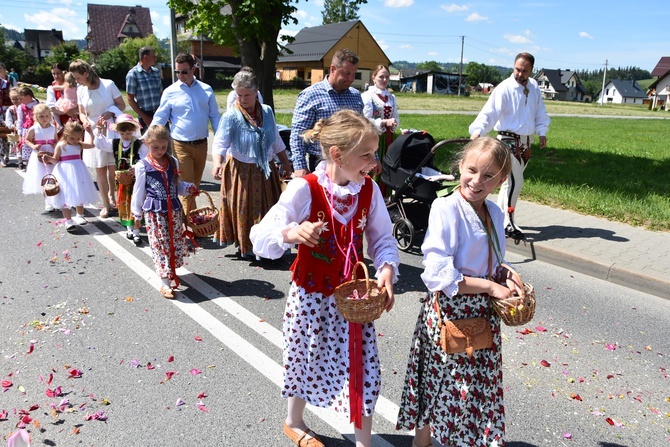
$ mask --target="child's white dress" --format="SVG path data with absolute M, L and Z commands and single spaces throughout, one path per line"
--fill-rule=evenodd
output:
M 53 171 L 54 165 L 39 161 L 37 156 L 38 151 L 32 149 L 22 188 L 24 194 L 37 194 L 42 195 L 41 182 L 43 177 L 48 173 Z M 54 147 L 57 142 L 56 135 L 56 128 L 51 123 L 48 127 L 44 128 L 37 123 L 31 128 L 34 132 L 34 144 L 41 144 L 39 152 L 54 152 Z
M 97 202 L 99 198 L 99 194 L 87 168 L 80 156 L 81 148 L 79 145 L 62 144 L 60 160 L 54 168 L 53 173 L 57 180 L 60 186 L 60 190 L 58 194 L 52 197 L 48 198 L 48 203 L 54 207 L 62 209 L 66 207 L 81 206 Z

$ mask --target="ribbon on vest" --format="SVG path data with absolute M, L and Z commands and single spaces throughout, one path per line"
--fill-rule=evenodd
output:
M 55 139 L 51 139 L 47 140 L 34 140 L 34 144 L 44 145 L 49 144 L 49 145 L 53 145 L 57 143 L 57 140 Z

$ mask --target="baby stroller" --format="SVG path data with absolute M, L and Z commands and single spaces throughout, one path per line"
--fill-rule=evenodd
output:
M 387 207 L 393 223 L 393 234 L 401 251 L 410 251 L 414 245 L 418 232 L 423 232 L 427 229 L 430 206 L 437 197 L 447 195 L 458 183 L 454 175 L 442 173 L 433 164 L 434 155 L 438 149 L 447 150 L 452 154 L 470 140 L 466 138 L 444 140 L 436 144 L 432 136 L 424 131 L 415 131 L 400 135 L 389 147 L 382 161 L 382 182 L 395 191 L 387 201 Z

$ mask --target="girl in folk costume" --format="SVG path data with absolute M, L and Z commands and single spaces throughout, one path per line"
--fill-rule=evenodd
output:
M 65 219 L 66 230 L 71 231 L 75 229 L 77 224 L 82 225 L 87 223 L 84 214 L 84 205 L 97 202 L 98 192 L 87 168 L 81 158 L 82 149 L 91 149 L 94 145 L 83 142 L 84 134 L 84 127 L 77 121 L 69 121 L 65 125 L 61 139 L 56 145 L 53 156 L 44 156 L 43 160 L 56 164 L 53 170 L 53 174 L 59 182 L 60 190 L 58 194 L 47 198 L 48 203 L 55 208 L 60 208 Z M 72 218 L 71 207 L 76 207 L 76 216 Z
M 34 96 L 33 91 L 28 87 L 21 87 L 19 90 L 19 95 L 21 103 L 18 109 L 17 118 L 19 131 L 22 138 L 21 149 L 21 155 L 19 161 L 19 168 L 25 171 L 32 151 L 31 147 L 25 144 L 25 138 L 29 130 L 34 124 L 33 109 L 39 102 Z
M 348 411 L 355 426 L 356 447 L 370 447 L 372 417 L 380 389 L 380 369 L 374 323 L 360 325 L 347 322 L 337 311 L 333 294 L 335 287 L 351 278 L 353 265 L 363 258 L 363 235 L 367 240 L 368 254 L 373 261 L 379 286 L 385 286 L 389 294 L 386 310 L 390 311 L 394 303 L 393 284 L 397 278 L 399 259 L 390 219 L 378 187 L 367 175 L 376 165 L 375 154 L 378 136 L 372 124 L 360 114 L 350 110 L 342 110 L 316 123 L 315 127 L 302 135 L 308 142 L 320 142 L 324 159 L 311 174 L 292 180 L 277 202 L 259 224 L 253 226 L 250 235 L 256 255 L 274 260 L 298 243 L 298 256 L 292 266 L 292 282 L 288 295 L 283 325 L 284 343 L 283 359 L 285 369 L 282 395 L 288 399 L 288 413 L 284 426 L 284 433 L 297 444 L 318 447 L 324 446 L 304 422 L 303 415 L 306 404 Z
M 145 143 L 149 150 L 148 155 L 135 165 L 135 180 L 131 203 L 131 209 L 134 217 L 135 227 L 139 229 L 144 216 L 155 269 L 162 282 L 160 291 L 164 298 L 173 299 L 174 295 L 171 281 L 175 281 L 175 287 L 179 287 L 179 280 L 176 274 L 176 269 L 182 266 L 184 259 L 188 254 L 181 203 L 178 196 L 196 195 L 199 189 L 192 183 L 181 181 L 179 177 L 179 167 L 177 159 L 167 154 L 169 139 L 169 131 L 163 125 L 151 125 L 145 134 Z
M 235 75 L 232 85 L 237 95 L 236 99 L 220 120 L 213 145 L 213 177 L 222 181 L 221 188 L 222 203 L 220 218 L 220 246 L 233 245 L 238 247 L 241 257 L 252 256 L 252 246 L 249 237 L 250 228 L 258 222 L 277 201 L 281 193 L 281 181 L 273 159 L 275 155 L 280 159 L 285 172 L 292 173 L 292 166 L 285 151 L 285 146 L 279 134 L 272 109 L 258 101 L 258 82 L 253 72 L 247 69 L 239 72 Z
M 25 140 L 25 145 L 31 148 L 31 153 L 22 188 L 24 194 L 43 194 L 41 183 L 43 177 L 47 174 L 51 174 L 54 166 L 44 162 L 37 153 L 43 152 L 54 153 L 54 147 L 57 142 L 57 131 L 53 119 L 51 111 L 45 104 L 37 104 L 33 109 L 33 116 L 36 122 L 28 131 Z M 53 207 L 45 197 L 45 210 L 48 212 L 55 211 Z
M 13 133 L 19 133 L 18 120 L 18 109 L 21 103 L 21 99 L 18 91 L 18 87 L 13 87 L 9 94 L 12 105 L 7 108 L 5 115 L 5 125 L 12 130 Z M 8 155 L 17 155 L 19 162 L 21 159 L 21 141 L 14 143 L 10 143 L 9 154 L 5 154 L 6 156 L 2 161 L 3 166 L 5 166 L 9 163 Z
M 107 131 L 107 123 L 101 116 L 96 124 L 94 145 L 101 150 L 113 153 L 116 165 L 116 172 L 128 171 L 134 174 L 133 166 L 142 158 L 146 157 L 149 149 L 137 137 L 140 127 L 139 122 L 129 114 L 122 114 L 116 120 L 113 131 L 108 136 Z M 128 184 L 116 182 L 117 191 L 116 196 L 120 223 L 126 228 L 126 237 L 134 241 L 137 246 L 141 244 L 139 229 L 135 227 L 134 220 L 130 207 L 134 181 Z
M 505 144 L 493 138 L 482 137 L 466 145 L 459 155 L 460 188 L 450 196 L 436 199 L 431 206 L 428 228 L 422 247 L 425 270 L 421 276 L 430 293 L 423 299 L 412 342 L 396 429 L 415 430 L 413 447 L 431 446 L 431 433 L 442 445 L 452 447 L 504 447 L 504 417 L 500 318 L 492 307 L 491 300 L 513 297 L 512 290 L 492 280 L 505 253 L 504 217 L 501 210 L 486 197 L 504 181 L 511 168 L 509 151 Z M 465 352 L 447 354 L 440 345 L 440 328 L 444 320 L 454 320 L 481 317 L 491 326 L 493 342 L 491 348 L 474 350 L 471 357 Z
M 399 125 L 399 117 L 397 104 L 395 96 L 389 92 L 388 87 L 390 76 L 388 68 L 383 65 L 378 65 L 372 75 L 373 84 L 361 96 L 364 104 L 363 115 L 369 119 L 381 134 L 379 141 L 378 158 L 379 162 L 382 162 L 387 149 L 394 139 L 394 134 L 395 130 Z M 383 192 L 386 188 L 384 184 L 379 184 Z M 374 179 L 379 183 L 379 175 Z M 379 171 L 381 173 L 381 164 Z

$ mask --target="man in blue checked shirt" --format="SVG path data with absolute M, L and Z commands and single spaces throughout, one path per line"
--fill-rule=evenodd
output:
M 317 83 L 303 90 L 298 96 L 292 120 L 291 128 L 290 145 L 294 170 L 293 177 L 301 177 L 314 170 L 321 156 L 321 152 L 317 144 L 312 144 L 304 142 L 301 136 L 305 131 L 312 128 L 319 119 L 325 119 L 340 109 L 352 109 L 362 114 L 363 106 L 360 92 L 351 86 L 355 78 L 359 58 L 355 53 L 347 49 L 340 49 L 334 54 L 328 74 L 323 81 Z M 308 168 L 308 161 L 305 157 L 309 157 L 309 171 Z M 380 171 L 382 166 L 377 164 Z
M 130 69 L 126 76 L 126 89 L 128 101 L 131 108 L 137 113 L 143 134 L 146 130 L 148 125 L 152 120 L 154 114 L 160 103 L 161 96 L 163 89 L 160 71 L 155 65 L 157 60 L 155 50 L 149 46 L 144 46 L 139 51 L 139 61 L 137 65 Z
M 207 160 L 208 148 L 207 140 L 209 133 L 208 125 L 210 122 L 213 129 L 217 129 L 220 116 L 213 89 L 207 84 L 195 79 L 195 60 L 190 54 L 180 53 L 175 59 L 175 72 L 179 80 L 164 90 L 161 98 L 160 105 L 154 115 L 151 125 L 170 123 L 170 133 L 173 140 L 173 154 L 179 162 L 182 180 L 193 183 L 199 187 Z M 194 196 L 180 197 L 186 211 L 189 200 L 194 200 Z

